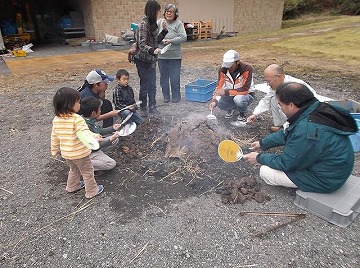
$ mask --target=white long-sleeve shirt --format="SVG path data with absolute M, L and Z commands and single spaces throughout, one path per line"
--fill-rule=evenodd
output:
M 271 88 L 268 84 L 266 89 L 262 91 L 266 92 L 267 91 L 266 95 L 260 100 L 258 104 L 255 108 L 253 112 L 254 115 L 257 116 L 265 112 L 270 110 L 270 103 L 272 98 L 277 96 L 276 95 L 275 90 L 271 89 Z M 331 100 L 332 99 L 317 94 L 315 90 L 307 83 L 297 78 L 295 78 L 289 75 L 285 75 L 284 83 L 294 82 L 302 84 L 308 87 L 319 101 Z

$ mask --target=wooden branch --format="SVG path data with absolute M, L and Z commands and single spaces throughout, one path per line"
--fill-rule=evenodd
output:
M 18 241 L 17 241 L 13 247 L 13 250 L 23 241 L 26 239 L 33 233 L 41 231 L 57 223 L 62 220 L 74 215 L 82 211 L 90 206 L 93 199 L 91 199 L 88 201 L 82 206 L 78 209 L 68 214 L 63 216 L 52 222 L 46 225 L 35 230 L 31 233 L 30 234 L 25 236 Z
M 199 195 L 199 197 L 205 194 L 206 193 L 211 192 L 224 182 L 225 181 L 222 181 L 219 183 L 214 187 L 209 190 L 204 192 Z
M 180 168 L 179 166 L 176 170 L 170 173 L 159 180 L 159 182 L 163 181 L 164 179 L 168 177 L 177 173 L 180 169 Z
M 148 241 L 145 246 L 133 257 L 129 263 L 130 264 L 145 250 L 149 243 Z
M 0 188 L 0 190 L 2 190 L 10 194 L 14 195 L 14 193 L 3 188 Z

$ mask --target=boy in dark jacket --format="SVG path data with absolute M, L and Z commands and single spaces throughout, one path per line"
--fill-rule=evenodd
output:
M 116 110 L 123 110 L 119 114 L 122 119 L 124 119 L 132 112 L 133 114 L 128 122 L 135 122 L 137 126 L 145 121 L 140 114 L 135 110 L 138 108 L 135 101 L 133 89 L 128 84 L 129 79 L 129 75 L 128 71 L 124 69 L 120 69 L 116 74 L 116 79 L 117 77 L 118 84 L 115 88 L 113 94 L 113 101 Z M 128 109 L 123 109 L 126 108 Z

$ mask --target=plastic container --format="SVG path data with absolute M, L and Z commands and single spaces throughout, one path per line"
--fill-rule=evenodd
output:
M 108 43 L 103 42 L 99 42 L 95 41 L 94 42 L 90 42 L 90 45 L 89 45 L 92 50 L 96 50 L 107 49 L 110 47 L 106 44 Z
M 353 222 L 360 212 L 360 178 L 351 175 L 343 186 L 335 192 L 323 194 L 321 193 L 304 192 L 300 190 L 296 190 L 296 196 L 294 202 L 295 205 L 314 214 L 319 217 L 331 223 L 341 227 L 347 227 Z
M 137 30 L 138 26 L 139 25 L 135 23 L 131 23 L 130 28 L 131 30 L 135 32 Z
M 62 28 L 72 28 L 73 26 L 73 21 L 71 17 L 63 17 L 61 20 L 61 24 Z
M 197 102 L 206 102 L 212 98 L 213 92 L 216 86 L 216 81 L 212 81 L 208 80 L 199 79 L 197 80 L 185 85 L 185 96 L 186 100 Z
M 90 46 L 90 42 L 88 41 L 84 41 L 86 42 L 82 42 L 80 43 L 82 47 L 89 47 Z

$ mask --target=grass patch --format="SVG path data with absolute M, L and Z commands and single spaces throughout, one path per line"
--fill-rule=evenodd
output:
M 283 20 L 282 25 L 282 29 L 303 26 L 316 23 L 322 22 L 335 20 L 339 19 L 339 16 L 337 16 L 326 14 L 309 14 L 305 15 L 295 19 Z
M 339 75 L 352 76 L 357 77 L 360 73 L 360 51 L 357 46 L 360 42 L 360 16 L 320 16 L 315 18 L 295 19 L 299 23 L 294 23 L 292 27 L 275 31 L 269 32 L 246 34 L 240 34 L 235 37 L 224 38 L 219 40 L 186 42 L 183 47 L 193 57 L 200 58 L 199 61 L 207 62 L 211 64 L 217 65 L 221 63 L 223 53 L 229 49 L 234 49 L 238 51 L 243 59 L 251 64 L 257 69 L 262 70 L 269 64 L 276 63 L 281 65 L 287 63 L 286 68 L 287 72 L 298 72 L 311 73 L 325 77 L 329 77 Z M 206 52 L 206 56 L 202 57 L 196 52 Z
M 360 41 L 360 27 L 355 28 L 347 29 L 338 29 L 327 32 L 301 37 L 295 37 L 289 38 L 273 44 L 275 46 L 284 48 L 289 49 L 296 49 L 299 53 L 307 55 L 322 55 L 327 57 L 336 58 L 341 60 L 352 61 L 360 61 L 360 51 L 359 47 Z

